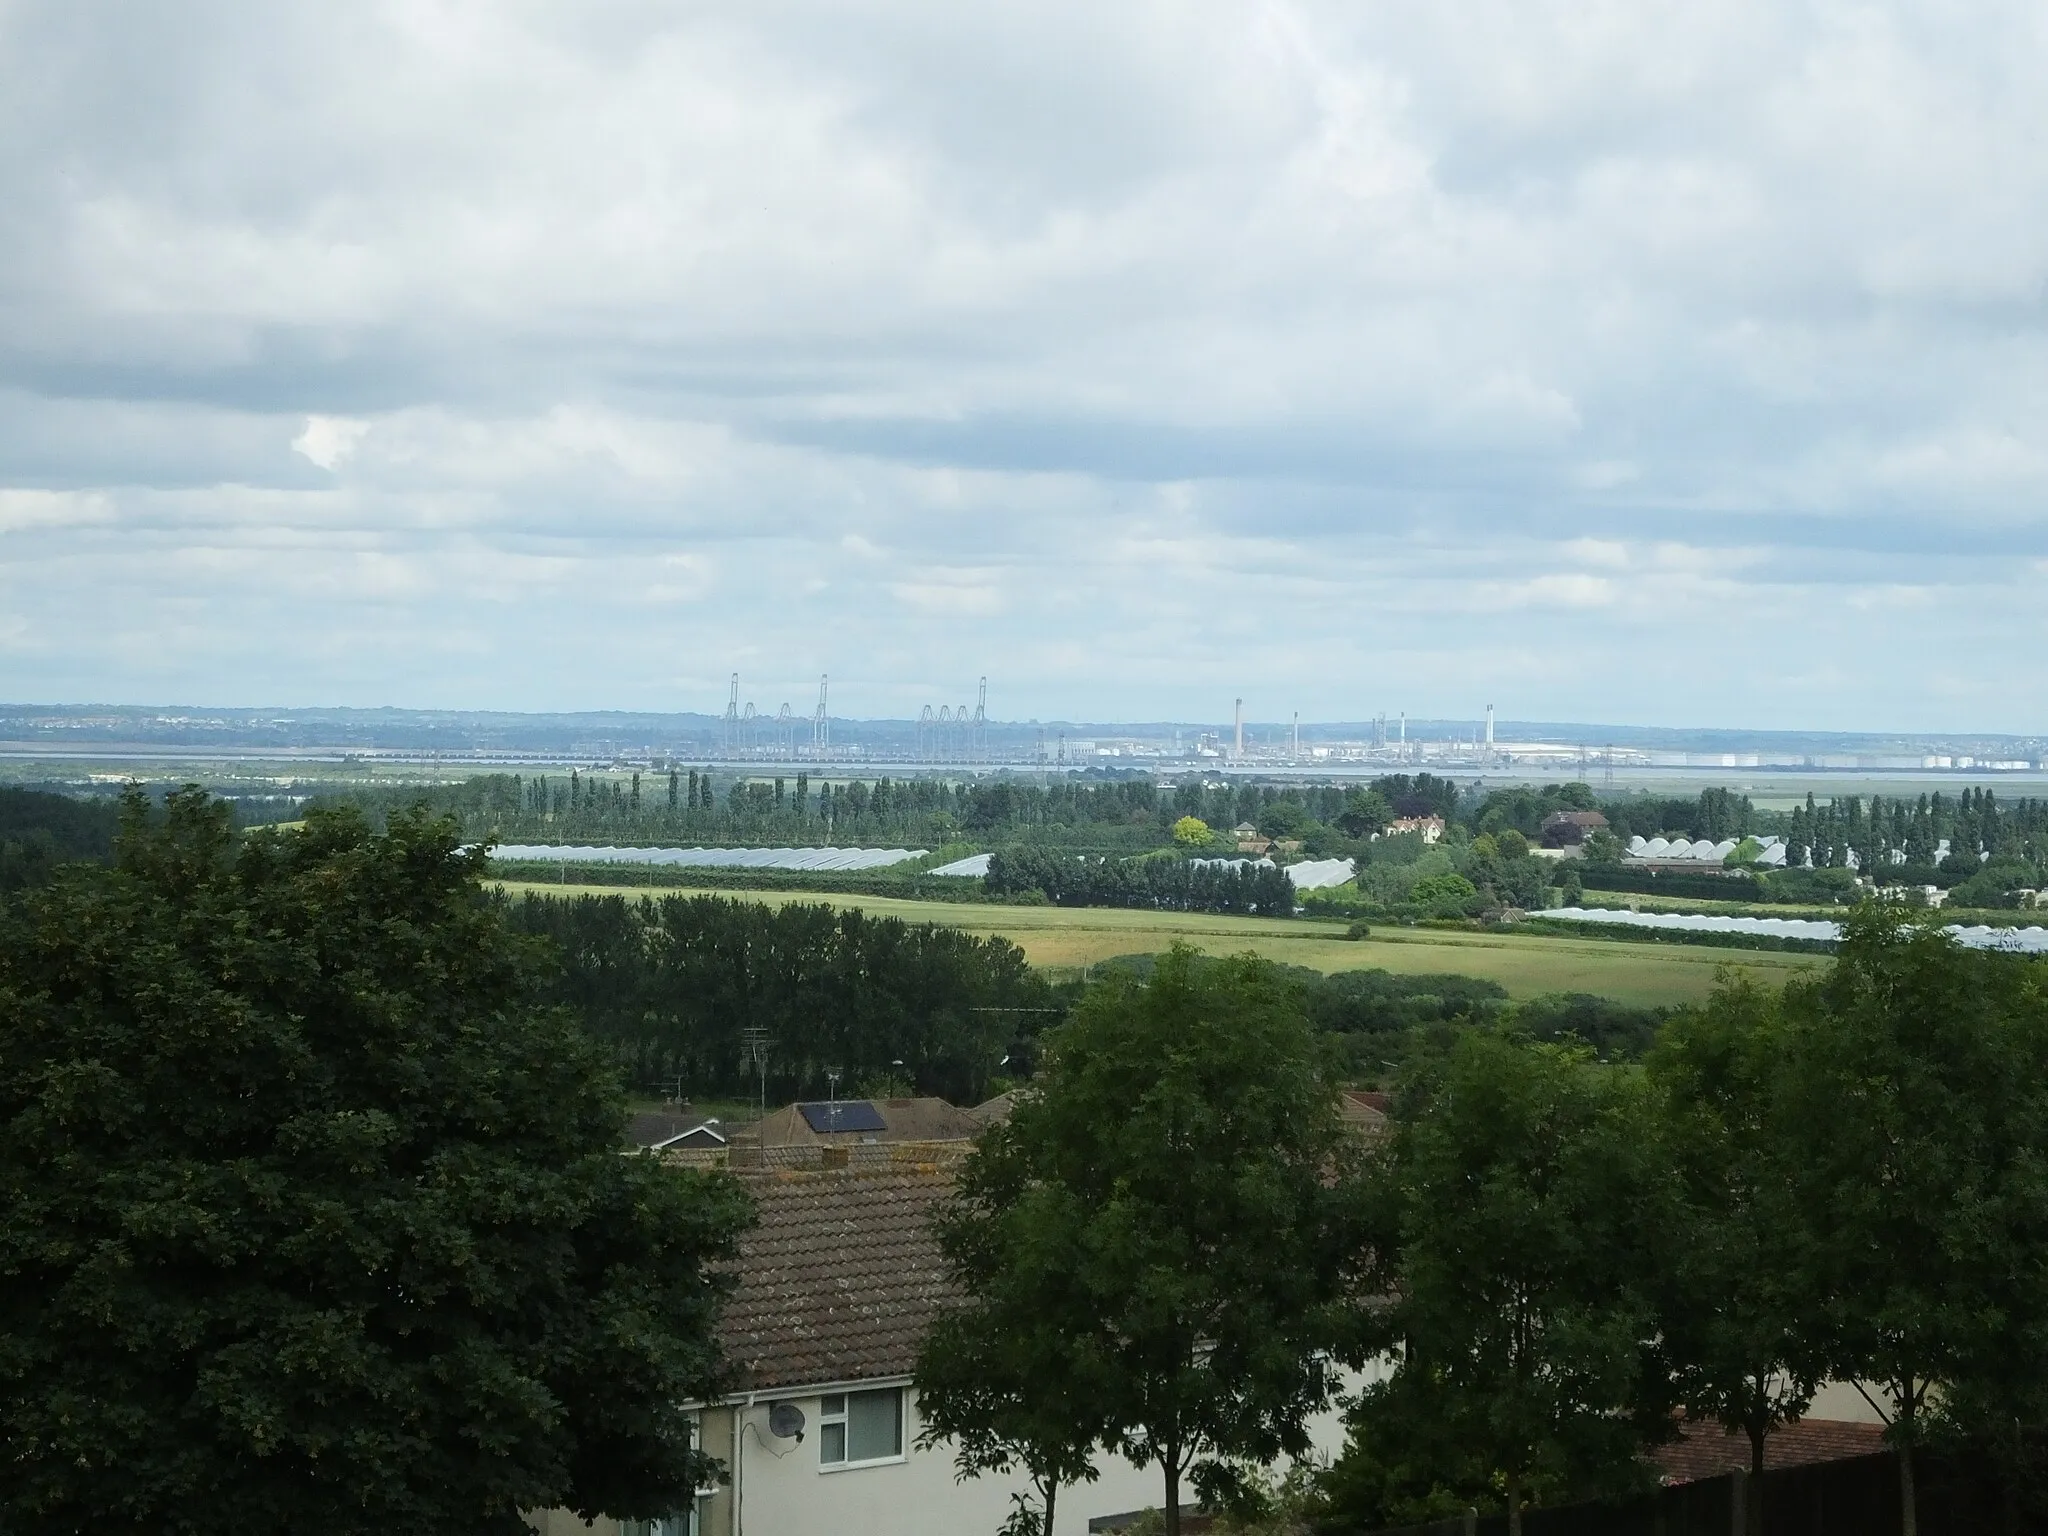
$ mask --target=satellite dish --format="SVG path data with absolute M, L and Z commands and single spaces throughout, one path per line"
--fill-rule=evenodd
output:
M 805 1421 L 803 1413 L 796 1403 L 791 1401 L 779 1401 L 770 1405 L 768 1419 L 770 1432 L 777 1438 L 802 1440 Z

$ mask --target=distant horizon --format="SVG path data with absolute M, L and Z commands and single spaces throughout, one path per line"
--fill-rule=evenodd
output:
M 659 6 L 311 7 L 102 8 L 21 0 L 0 39 L 0 693 L 51 699 L 289 697 L 508 710 L 721 708 L 732 671 L 762 712 L 808 715 L 826 673 L 844 718 L 900 719 L 967 702 L 986 673 L 997 718 L 1216 720 L 1239 695 L 1266 721 L 1411 714 L 1694 728 L 1969 737 L 2047 730 L 2048 562 L 2048 328 L 2039 323 L 2048 249 L 2038 8 L 1988 8 L 1959 26 L 1921 7 L 1619 7 L 1247 6 Z
M 22 716 L 155 716 L 163 723 L 251 730 L 259 717 L 310 724 L 348 718 L 419 723 L 432 721 L 521 723 L 715 730 L 724 724 L 719 711 L 604 708 L 568 710 L 380 705 L 63 702 L 0 701 L 0 742 Z M 1980 743 L 2048 744 L 2048 731 L 1789 728 L 1706 724 L 1671 725 L 1510 717 L 1495 713 L 1495 740 L 1621 746 L 1640 745 L 1648 740 L 1766 742 L 1784 746 L 1803 741 L 1849 744 Z M 990 729 L 1120 732 L 1143 739 L 1157 733 L 1230 731 L 1232 718 L 1040 716 L 1008 717 L 991 710 L 986 720 Z M 1463 738 L 1484 725 L 1484 714 L 1408 716 L 1406 726 L 1410 742 Z M 1298 723 L 1304 736 L 1351 741 L 1366 739 L 1376 724 L 1372 717 L 1303 718 Z M 832 710 L 829 717 L 835 727 L 916 727 L 917 714 L 855 714 Z M 1248 710 L 1244 722 L 1248 734 L 1292 730 L 1294 719 L 1258 716 Z M 1389 712 L 1383 723 L 1390 742 L 1400 729 L 1400 716 Z M 790 723 L 808 727 L 812 714 L 792 711 Z M 774 726 L 776 717 L 761 712 L 753 718 L 762 729 Z

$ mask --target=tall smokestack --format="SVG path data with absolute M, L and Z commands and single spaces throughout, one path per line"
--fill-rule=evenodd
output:
M 1495 742 L 1494 720 L 1494 707 L 1491 703 L 1486 706 L 1485 727 L 1485 745 L 1490 756 Z
M 1242 699 L 1238 698 L 1235 702 L 1235 712 L 1234 759 L 1242 759 L 1244 747 Z

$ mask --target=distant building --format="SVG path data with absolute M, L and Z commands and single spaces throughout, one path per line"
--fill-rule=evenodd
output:
M 938 1098 L 857 1099 L 793 1104 L 771 1112 L 757 1127 L 753 1137 L 762 1148 L 798 1147 L 915 1142 L 971 1141 L 983 1127 L 973 1114 Z
M 630 1117 L 626 1131 L 626 1145 L 637 1149 L 658 1151 L 715 1150 L 726 1148 L 727 1134 L 719 1119 L 698 1115 L 685 1104 L 662 1110 L 636 1113 Z
M 1386 835 L 1420 834 L 1426 844 L 1434 844 L 1442 838 L 1446 829 L 1445 819 L 1437 815 L 1398 818 L 1388 825 Z
M 1572 811 L 1560 810 L 1552 813 L 1543 820 L 1540 830 L 1540 840 L 1543 846 L 1553 848 L 1580 846 L 1593 832 L 1608 829 L 1608 820 L 1600 811 Z

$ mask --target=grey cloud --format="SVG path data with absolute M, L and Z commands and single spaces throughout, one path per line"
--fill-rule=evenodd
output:
M 766 678 L 842 672 L 881 703 L 930 685 L 935 654 L 974 674 L 1001 664 L 1030 713 L 1112 716 L 1243 684 L 1323 690 L 1331 715 L 1367 714 L 1392 665 L 1420 710 L 1520 687 L 1522 716 L 1614 714 L 1595 684 L 1641 698 L 1641 717 L 2021 728 L 2048 704 L 2033 668 L 1959 680 L 1937 658 L 1946 645 L 2017 657 L 2047 642 L 2048 167 L 2039 10 L 1993 3 L 1962 20 L 1910 7 L 1314 3 L 949 6 L 900 0 L 320 7 L 223 0 L 119 14 L 41 0 L 0 13 L 0 694 L 661 707 L 741 661 Z M 1822 691 L 1772 663 L 1770 647 L 1839 648 L 1849 632 L 1868 658 Z M 348 448 L 320 464 L 291 448 L 311 415 L 348 418 Z M 1730 632 L 1729 608 L 1773 604 L 1761 636 Z

